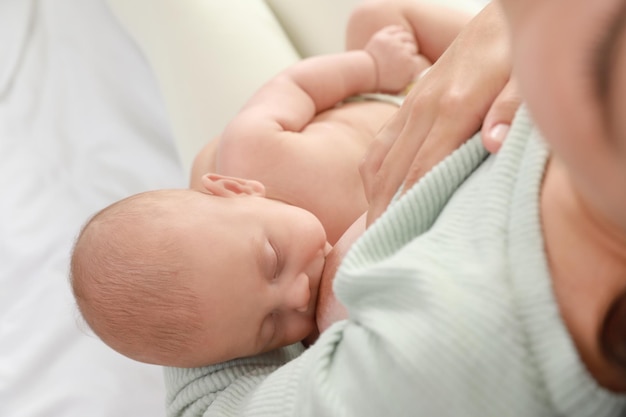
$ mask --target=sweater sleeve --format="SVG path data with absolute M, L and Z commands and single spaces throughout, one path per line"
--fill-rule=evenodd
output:
M 351 248 L 338 271 L 333 289 L 350 314 L 348 319 L 334 324 L 305 352 L 299 344 L 253 358 L 237 360 L 207 368 L 166 370 L 169 416 L 301 416 L 308 417 L 353 416 L 463 416 L 470 417 L 501 416 L 516 417 L 565 415 L 575 417 L 623 415 L 625 399 L 600 390 L 586 374 L 569 339 L 550 293 L 550 279 L 542 258 L 538 201 L 541 179 L 547 158 L 545 146 L 537 141 L 529 141 L 532 130 L 527 113 L 521 112 L 499 154 L 482 164 L 485 153 L 476 137 L 437 166 L 385 212 Z M 533 296 L 523 296 L 518 280 Z
M 249 402 L 249 398 L 268 375 L 299 356 L 305 348 L 299 343 L 254 357 L 238 359 L 211 366 L 196 368 L 164 368 L 164 374 L 167 390 L 166 404 L 168 416 L 190 417 L 195 416 L 235 416 L 244 415 L 244 407 Z M 279 378 L 275 378 L 277 386 L 281 384 Z
M 413 275 L 375 269 L 373 273 L 345 292 L 343 301 L 350 309 L 350 319 L 336 324 L 326 331 L 314 345 L 296 359 L 301 350 L 293 346 L 253 358 L 240 359 L 210 367 L 191 369 L 167 368 L 165 374 L 168 391 L 168 416 L 259 416 L 296 415 L 327 416 L 342 415 L 378 416 L 405 406 L 410 410 L 414 395 L 410 381 L 417 377 L 408 371 L 407 360 L 413 361 L 407 351 L 416 343 L 412 334 L 422 332 L 424 325 L 419 325 L 411 332 L 405 332 L 402 327 L 408 325 L 407 318 L 415 317 L 416 295 L 414 291 L 406 291 L 406 285 L 412 285 Z M 455 190 L 483 160 L 485 154 L 478 139 L 473 139 L 425 178 L 426 185 L 416 188 L 437 189 L 423 199 L 423 206 L 410 208 L 417 216 L 411 216 L 416 224 L 384 225 L 370 228 L 368 233 L 376 234 L 382 226 L 386 235 L 396 240 L 370 259 L 385 259 L 412 237 L 428 229 Z M 397 210 L 406 211 L 399 204 Z M 377 235 L 369 239 L 377 240 Z M 373 255 L 366 253 L 368 259 Z

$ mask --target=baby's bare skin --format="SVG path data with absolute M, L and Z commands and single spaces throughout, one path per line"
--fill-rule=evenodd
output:
M 258 180 L 265 185 L 267 198 L 278 200 L 303 208 L 313 213 L 323 224 L 330 243 L 334 244 L 347 228 L 368 209 L 358 166 L 376 133 L 398 108 L 395 104 L 371 100 L 345 103 L 345 99 L 359 94 L 379 91 L 397 94 L 423 69 L 424 61 L 416 58 L 416 45 L 412 34 L 399 26 L 389 26 L 378 32 L 363 49 L 305 60 L 286 70 L 270 81 L 255 94 L 214 143 L 208 145 L 196 160 L 192 174 L 192 188 L 196 178 L 209 171 L 228 176 Z

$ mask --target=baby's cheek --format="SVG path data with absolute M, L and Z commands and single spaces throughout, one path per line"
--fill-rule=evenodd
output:
M 305 316 L 299 314 L 298 316 L 294 315 L 286 322 L 282 324 L 285 326 L 285 334 L 281 345 L 284 346 L 303 341 L 308 340 L 311 338 L 315 339 L 317 336 L 317 327 L 313 315 Z

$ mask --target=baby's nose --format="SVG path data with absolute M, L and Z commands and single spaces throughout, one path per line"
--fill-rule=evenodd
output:
M 310 298 L 309 278 L 305 273 L 301 273 L 292 282 L 289 289 L 286 293 L 285 305 L 289 309 L 304 313 L 308 310 Z

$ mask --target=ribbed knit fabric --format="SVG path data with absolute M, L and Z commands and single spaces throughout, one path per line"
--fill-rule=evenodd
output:
M 531 416 L 601 417 L 626 415 L 626 398 L 601 389 L 586 371 L 561 320 L 552 292 L 539 221 L 539 191 L 549 152 L 534 130 L 525 110 L 521 110 L 500 153 L 484 161 L 486 154 L 477 136 L 437 166 L 404 196 L 394 203 L 349 251 L 334 281 L 336 294 L 349 311 L 350 319 L 333 325 L 305 352 L 297 345 L 254 358 L 238 360 L 211 367 L 192 369 L 166 368 L 169 416 L 377 416 Z

